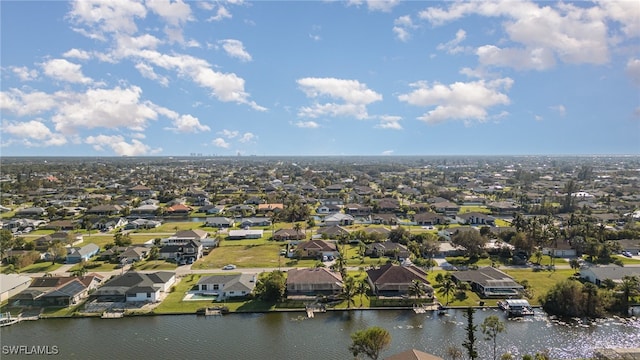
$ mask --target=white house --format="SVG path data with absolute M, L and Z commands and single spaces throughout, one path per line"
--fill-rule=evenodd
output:
M 224 275 L 219 275 L 205 276 L 200 279 L 197 284 L 197 293 L 217 296 L 218 301 L 236 297 L 244 297 L 250 294 L 254 290 L 256 283 L 256 276 L 252 274 L 226 274 Z
M 615 265 L 607 265 L 603 266 L 597 266 L 580 269 L 580 277 L 599 286 L 601 285 L 603 281 L 609 279 L 617 283 L 621 282 L 625 276 L 640 276 L 640 268 L 634 267 L 623 267 Z

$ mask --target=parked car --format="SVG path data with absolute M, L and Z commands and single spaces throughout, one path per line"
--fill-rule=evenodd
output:
M 622 254 L 624 256 L 630 258 L 632 257 L 632 254 L 628 251 L 623 251 Z
M 236 269 L 236 266 L 232 264 L 227 264 L 229 265 L 226 265 L 221 269 L 226 270 L 231 270 Z

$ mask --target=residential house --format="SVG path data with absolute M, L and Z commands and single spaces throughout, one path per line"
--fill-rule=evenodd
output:
M 123 207 L 119 205 L 115 205 L 108 204 L 104 205 L 101 205 L 95 206 L 91 208 L 86 211 L 86 214 L 96 215 L 111 216 L 117 215 L 121 213 L 123 209 Z
M 272 220 L 268 217 L 250 217 L 248 218 L 244 218 L 240 220 L 240 227 L 244 228 L 251 227 L 256 227 L 260 226 L 263 227 L 267 227 L 272 225 Z
M 460 213 L 456 215 L 456 220 L 462 224 L 475 225 L 480 225 L 495 226 L 495 218 L 489 215 L 481 213 L 475 212 L 468 212 L 464 213 Z
M 278 229 L 272 236 L 273 240 L 281 241 L 292 240 L 302 240 L 306 238 L 306 235 L 304 230 L 286 229 Z
M 454 216 L 460 211 L 460 207 L 455 203 L 448 201 L 442 201 L 444 202 L 440 202 L 432 203 L 432 208 L 435 212 L 443 214 L 447 216 Z
M 621 283 L 625 276 L 636 276 L 640 277 L 640 268 L 636 267 L 623 267 L 616 265 L 604 265 L 602 266 L 595 266 L 583 268 L 580 269 L 580 278 L 584 279 L 596 285 L 601 286 L 605 280 L 611 280 L 616 283 Z
M 338 225 L 341 226 L 345 226 L 352 225 L 354 222 L 354 217 L 348 214 L 339 213 L 335 213 L 330 215 L 329 215 L 323 219 L 323 226 L 334 226 Z
M 130 210 L 130 216 L 137 217 L 147 217 L 154 216 L 158 213 L 159 206 L 155 204 L 144 204 Z
M 135 196 L 146 198 L 146 197 L 150 197 L 154 195 L 154 191 L 150 188 L 146 186 L 142 185 L 138 185 L 127 189 L 127 193 L 128 193 Z
M 577 250 L 572 247 L 569 241 L 557 240 L 551 244 L 544 246 L 542 250 L 543 255 L 551 255 L 554 257 L 560 258 L 573 257 L 577 256 Z
M 366 216 L 370 215 L 372 210 L 373 209 L 369 206 L 361 205 L 362 204 L 349 203 L 351 204 L 346 204 L 343 209 L 344 209 L 345 214 L 348 214 L 355 217 Z
M 347 229 L 339 225 L 335 225 L 333 226 L 329 226 L 323 227 L 317 230 L 318 235 L 324 238 L 331 239 L 339 239 L 347 236 L 351 233 Z
M 394 225 L 398 225 L 399 221 L 398 217 L 394 214 L 386 213 L 378 213 L 371 216 L 371 220 L 372 224 L 380 224 L 394 226 Z
M 421 213 L 414 215 L 414 220 L 418 226 L 430 226 L 441 225 L 445 224 L 448 220 L 444 215 L 430 212 Z
M 502 216 L 511 216 L 520 209 L 520 206 L 513 202 L 507 201 L 499 201 L 497 202 L 493 202 L 488 204 L 487 206 L 493 215 Z
M 380 199 L 377 203 L 377 208 L 379 212 L 384 213 L 391 213 L 398 212 L 400 209 L 400 204 L 398 200 L 397 199 L 389 198 L 382 198 L 384 199 Z
M 99 252 L 100 248 L 97 244 L 90 243 L 80 248 L 73 247 L 69 249 L 66 259 L 66 264 L 74 264 L 89 261 L 91 257 L 95 256 Z
M 394 297 L 403 296 L 408 296 L 415 280 L 423 284 L 426 291 L 426 297 L 433 297 L 433 288 L 426 279 L 427 273 L 421 269 L 412 265 L 406 266 L 402 266 L 389 263 L 378 268 L 371 269 L 367 270 L 368 281 L 373 293 L 378 296 Z
M 0 274 L 0 303 L 4 302 L 15 295 L 28 288 L 32 281 L 32 277 L 15 274 Z
M 52 245 L 56 243 L 61 243 L 65 245 L 75 245 L 83 242 L 83 236 L 80 234 L 74 234 L 66 232 L 56 232 L 56 233 L 45 235 L 38 238 L 34 240 L 34 246 L 35 250 L 40 251 L 46 251 Z
M 327 214 L 338 213 L 341 211 L 341 207 L 337 205 L 331 204 L 327 204 L 329 205 L 321 205 L 316 209 L 316 213 L 319 214 Z
M 176 204 L 171 206 L 166 209 L 166 214 L 169 216 L 180 216 L 185 217 L 189 215 L 189 214 L 192 210 L 192 208 L 186 205 L 182 204 Z
M 176 280 L 175 273 L 170 272 L 141 273 L 133 271 L 128 271 L 111 279 L 91 294 L 90 298 L 94 299 L 99 302 L 159 302 L 169 290 Z
M 225 210 L 226 206 L 221 204 L 217 205 L 209 205 L 201 207 L 199 210 L 208 214 L 222 214 Z
M 28 208 L 20 209 L 15 212 L 15 216 L 18 217 L 41 217 L 47 215 L 47 213 L 45 209 L 41 207 L 32 207 Z
M 232 213 L 251 214 L 255 214 L 255 207 L 251 205 L 243 204 L 236 204 L 238 205 L 234 205 L 227 208 L 226 212 Z
M 253 291 L 256 285 L 256 276 L 252 274 L 219 274 L 221 275 L 202 276 L 196 285 L 197 289 L 196 293 L 213 296 L 217 296 L 217 301 L 222 301 L 231 298 L 241 298 L 250 295 Z
M 203 254 L 203 244 L 196 240 L 188 240 L 187 242 L 179 244 L 171 244 L 162 246 L 159 251 L 159 258 L 173 261 L 178 262 L 182 262 L 195 261 L 201 258 Z
M 9 300 L 12 305 L 17 306 L 70 306 L 78 303 L 88 296 L 89 291 L 94 289 L 102 282 L 103 276 L 96 274 L 92 274 L 81 277 L 71 277 L 49 276 L 34 278 L 30 285 L 26 289 L 15 295 Z
M 116 255 L 120 264 L 131 264 L 135 262 L 141 261 L 147 258 L 149 254 L 150 248 L 143 246 L 137 246 L 133 245 L 128 247 L 123 251 Z
M 198 229 L 193 229 L 191 230 L 184 230 L 178 231 L 171 236 L 160 240 L 160 243 L 164 245 L 167 244 L 183 244 L 188 242 L 191 240 L 196 240 L 201 242 L 209 237 L 209 233 L 205 231 Z
M 299 243 L 295 251 L 297 256 L 304 258 L 315 258 L 320 259 L 326 256 L 331 256 L 336 257 L 339 255 L 337 247 L 335 243 L 333 242 L 322 240 L 310 240 Z
M 262 237 L 264 231 L 261 229 L 243 229 L 241 230 L 230 230 L 228 233 L 228 237 L 226 237 L 230 240 L 251 239 L 258 239 Z
M 384 256 L 395 259 L 408 259 L 411 253 L 406 246 L 401 244 L 392 242 L 387 240 L 383 242 L 375 242 L 367 245 L 365 251 L 365 255 L 369 256 L 374 258 Z
M 262 214 L 266 214 L 270 212 L 271 212 L 275 213 L 283 210 L 285 206 L 281 203 L 268 203 L 264 204 L 260 203 L 262 204 L 258 204 L 256 212 Z
M 343 281 L 341 273 L 322 267 L 312 268 L 292 269 L 287 271 L 286 288 L 288 297 L 293 297 L 302 295 L 306 296 L 327 295 L 338 294 L 342 291 L 343 285 Z
M 78 220 L 57 220 L 49 223 L 45 225 L 40 227 L 40 229 L 45 230 L 68 231 L 72 231 L 81 226 L 81 222 Z
M 465 282 L 469 283 L 472 289 L 481 297 L 500 297 L 504 298 L 509 297 L 518 296 L 524 288 L 519 284 L 510 276 L 503 272 L 493 267 L 488 266 L 474 270 L 457 271 L 452 273 L 452 277 L 455 282 Z
M 222 217 L 207 217 L 206 221 L 205 222 L 205 226 L 209 227 L 224 228 L 229 228 L 234 226 L 236 221 L 232 218 Z
M 131 221 L 130 221 L 124 226 L 125 230 L 140 229 L 150 229 L 159 227 L 162 223 L 160 221 L 138 218 L 138 219 Z
M 622 250 L 628 252 L 633 255 L 640 255 L 640 240 L 636 239 L 635 240 L 631 239 L 622 239 L 624 240 L 619 240 L 617 241 L 620 246 Z

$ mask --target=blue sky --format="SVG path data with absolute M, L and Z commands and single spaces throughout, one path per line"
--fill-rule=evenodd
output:
M 1 1 L 1 152 L 3 156 L 39 156 L 250 155 L 357 155 L 640 154 L 640 7 L 636 1 L 559 2 L 501 1 L 496 2 L 292 1 L 99 1 L 82 0 L 75 2 Z

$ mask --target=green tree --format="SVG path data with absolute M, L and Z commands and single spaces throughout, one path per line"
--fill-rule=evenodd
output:
M 462 359 L 463 355 L 463 353 L 461 349 L 455 346 L 449 346 L 447 349 L 447 356 L 452 360 L 457 360 Z
M 456 283 L 452 280 L 450 276 L 445 276 L 440 284 L 440 286 L 438 289 L 438 293 L 439 293 L 445 296 L 446 300 L 446 302 L 445 306 L 449 305 L 449 299 L 450 295 L 454 294 L 457 288 Z
M 353 277 L 347 277 L 343 285 L 342 295 L 344 299 L 347 303 L 347 309 L 350 309 L 352 305 L 355 305 L 355 299 L 354 301 L 355 296 L 357 293 L 357 286 L 355 281 Z
M 114 236 L 114 241 L 117 247 L 118 246 L 125 247 L 131 245 L 132 241 L 131 237 L 129 233 L 124 233 L 120 231 L 118 231 Z
M 622 310 L 626 316 L 629 314 L 629 308 L 630 298 L 638 294 L 640 285 L 640 279 L 636 276 L 624 276 L 621 283 L 617 286 L 621 293 L 622 306 Z
M 477 359 L 478 355 L 475 343 L 476 339 L 475 333 L 478 327 L 474 323 L 474 315 L 475 311 L 472 307 L 468 307 L 463 315 L 467 318 L 467 324 L 465 328 L 467 335 L 467 339 L 463 342 L 462 346 L 467 350 L 467 353 L 470 359 L 473 360 Z
M 3 259 L 7 251 L 12 249 L 15 245 L 15 241 L 13 235 L 10 230 L 6 229 L 2 229 L 1 231 L 0 229 L 0 259 Z
M 48 252 L 51 256 L 52 264 L 55 264 L 56 260 L 63 257 L 67 255 L 67 248 L 60 242 L 55 242 L 48 248 Z
M 360 307 L 364 306 L 363 305 L 363 296 L 366 295 L 370 288 L 368 281 L 366 279 L 362 279 L 357 282 L 356 289 L 356 294 L 359 295 L 360 299 Z
M 484 335 L 485 340 L 492 342 L 493 350 L 493 359 L 496 360 L 497 356 L 497 340 L 498 334 L 505 331 L 505 324 L 495 315 L 491 315 L 486 317 L 481 325 L 482 332 Z
M 82 277 L 87 274 L 88 270 L 87 269 L 83 264 L 81 267 L 77 269 L 72 272 L 73 276 L 80 277 Z
M 357 359 L 360 355 L 364 355 L 370 359 L 377 360 L 382 352 L 390 346 L 391 340 L 391 335 L 386 329 L 379 327 L 371 327 L 366 329 L 357 331 L 351 335 L 352 343 L 348 348 Z
M 425 285 L 422 281 L 415 279 L 416 280 L 412 280 L 412 282 L 408 290 L 409 296 L 413 296 L 417 299 L 425 295 L 426 293 Z
M 256 284 L 255 292 L 258 297 L 263 300 L 269 302 L 275 302 L 279 301 L 284 297 L 286 289 L 286 281 L 285 276 L 283 271 L 275 270 L 265 276 L 260 278 Z
M 570 258 L 569 264 L 571 268 L 572 269 L 577 272 L 579 270 L 580 266 L 580 264 L 577 258 L 572 258 L 571 260 Z

